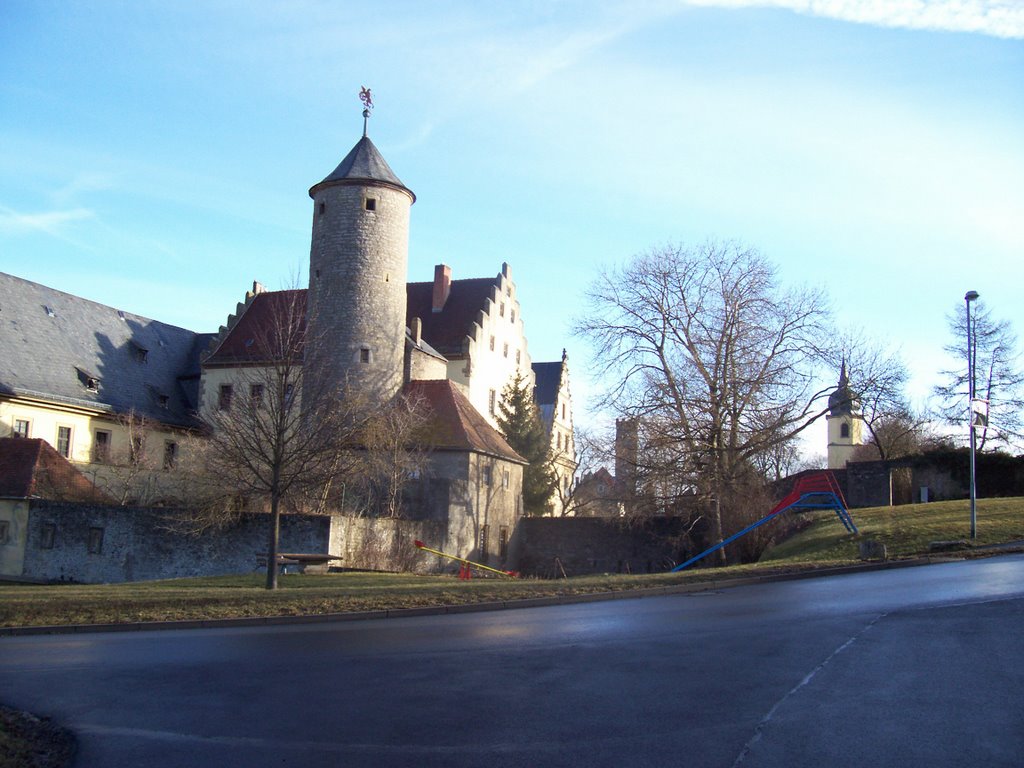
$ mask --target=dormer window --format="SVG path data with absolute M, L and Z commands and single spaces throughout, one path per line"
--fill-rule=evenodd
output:
M 146 363 L 148 359 L 148 351 L 149 350 L 134 342 L 132 342 L 132 349 L 135 360 L 140 363 Z
M 48 317 L 53 318 L 55 317 L 55 311 L 49 306 L 44 304 L 44 308 L 46 313 Z
M 87 370 L 76 366 L 76 369 L 79 380 L 86 389 L 93 392 L 98 391 L 99 377 Z

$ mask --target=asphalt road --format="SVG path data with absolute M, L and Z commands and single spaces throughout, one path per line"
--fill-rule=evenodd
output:
M 280 627 L 0 638 L 0 702 L 53 717 L 77 731 L 81 744 L 77 766 L 446 766 L 787 766 L 1024 766 L 1024 555 L 744 587 L 719 592 L 484 613 Z

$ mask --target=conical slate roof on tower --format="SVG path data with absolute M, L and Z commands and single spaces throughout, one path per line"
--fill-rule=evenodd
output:
M 368 136 L 364 135 L 331 174 L 310 189 L 310 197 L 319 187 L 354 183 L 361 184 L 369 182 L 387 185 L 405 191 L 415 200 L 415 194 L 399 180 Z

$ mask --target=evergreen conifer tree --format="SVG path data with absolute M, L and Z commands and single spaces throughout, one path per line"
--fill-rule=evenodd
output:
M 543 515 L 551 512 L 551 499 L 557 483 L 549 437 L 543 424 L 539 410 L 535 404 L 528 379 L 518 371 L 504 388 L 497 418 L 499 429 L 511 447 L 530 463 L 524 468 L 523 485 L 524 508 L 528 515 Z

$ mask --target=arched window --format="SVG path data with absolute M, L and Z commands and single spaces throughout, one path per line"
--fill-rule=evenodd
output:
M 850 438 L 850 426 L 847 422 L 843 422 L 840 427 L 840 434 L 841 438 Z

